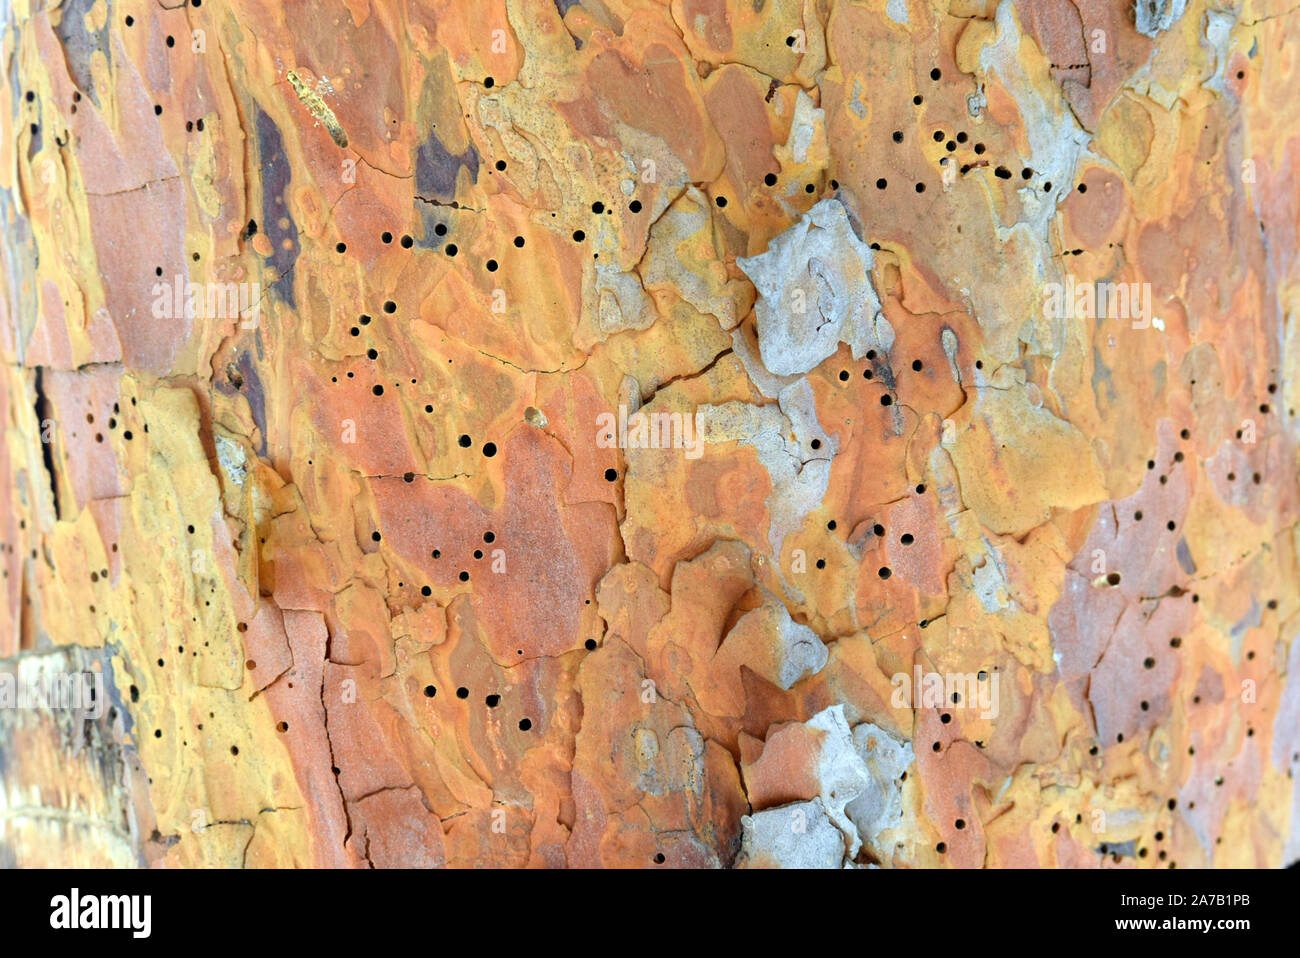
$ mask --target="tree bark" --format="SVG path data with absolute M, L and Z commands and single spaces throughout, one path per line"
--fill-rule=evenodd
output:
M 1107 2 L 944 0 L 289 2 L 66 2 L 9 12 L 0 171 L 3 319 L 0 575 L 0 864 L 152 866 L 1277 866 L 1300 859 L 1297 422 L 1297 23 L 1280 2 Z

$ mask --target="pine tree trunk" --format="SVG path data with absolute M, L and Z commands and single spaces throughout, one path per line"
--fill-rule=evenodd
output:
M 1275 866 L 1300 859 L 1297 422 L 1297 23 L 1280 2 L 1247 2 L 1238 18 L 1205 1 L 923 0 L 452 0 L 442 3 L 67 0 L 8 11 L 0 185 L 4 448 L 0 448 L 0 864 L 156 866 Z

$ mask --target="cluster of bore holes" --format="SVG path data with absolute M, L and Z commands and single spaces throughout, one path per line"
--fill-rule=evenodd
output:
M 960 130 L 950 137 L 941 129 L 935 129 L 931 135 L 934 143 L 942 143 L 946 154 L 954 154 L 969 141 L 968 133 Z M 960 167 L 960 173 L 964 176 L 975 166 L 984 167 L 988 165 L 987 161 L 980 159 L 987 151 L 985 144 L 976 141 L 971 149 L 975 157 Z M 994 169 L 995 176 L 1004 180 L 1013 178 L 1012 172 L 1002 165 Z M 892 134 L 892 141 L 897 144 L 902 144 L 906 138 L 902 130 L 895 130 Z M 1035 176 L 1033 168 L 1025 167 L 1021 171 L 1021 179 L 1027 181 Z M 889 183 L 887 178 L 881 177 L 875 181 L 876 188 L 881 191 L 888 189 Z M 930 71 L 930 79 L 936 82 L 942 78 L 941 69 L 935 68 Z M 922 195 L 926 190 L 926 183 L 917 181 L 913 186 L 915 192 Z M 914 106 L 921 106 L 924 102 L 924 97 L 918 93 L 912 99 Z M 1043 181 L 1042 188 L 1044 192 L 1050 193 L 1052 189 L 1051 181 Z M 951 158 L 946 155 L 940 158 L 940 165 L 947 166 Z M 1080 183 L 1079 192 L 1086 193 L 1086 186 Z
M 175 36 L 170 35 L 165 36 L 165 45 L 170 49 L 175 48 L 176 44 Z M 133 16 L 127 15 L 124 19 L 124 25 L 128 28 L 132 27 L 135 21 Z M 185 0 L 189 5 L 195 8 L 201 7 L 203 0 Z M 154 109 L 155 115 L 161 115 L 163 109 L 160 104 L 155 104 Z M 200 124 L 199 128 L 201 131 L 202 127 Z
M 1258 408 L 1261 414 L 1268 415 L 1272 410 L 1272 406 L 1266 402 L 1260 404 Z M 1254 484 L 1259 485 L 1262 481 L 1262 476 L 1260 472 L 1256 471 L 1252 473 L 1252 480 Z M 1235 471 L 1228 471 L 1225 478 L 1230 482 L 1235 481 L 1237 477 Z M 1277 383 L 1269 383 L 1267 389 L 1269 394 L 1275 394 L 1277 390 Z M 1244 434 L 1242 429 L 1238 429 L 1235 433 L 1236 438 L 1239 440 L 1243 439 Z M 1290 410 L 1290 415 L 1294 415 L 1294 410 Z
M 198 8 L 202 6 L 202 0 L 186 0 L 179 6 L 184 6 L 187 4 L 194 8 Z M 129 28 L 133 26 L 135 21 L 133 16 L 127 15 L 124 19 L 125 26 Z M 176 8 L 168 8 L 172 10 Z
M 359 338 L 362 334 L 363 328 L 370 326 L 374 319 L 368 314 L 361 314 L 358 318 L 357 324 L 350 327 L 349 333 L 352 338 Z M 397 309 L 396 303 L 390 299 L 383 303 L 383 311 L 390 315 L 396 313 Z M 382 397 L 385 392 L 384 385 L 377 383 L 372 386 L 371 393 L 377 397 Z M 378 359 L 379 353 L 375 347 L 369 347 L 366 353 L 367 359 L 374 361 Z M 346 379 L 355 379 L 355 373 L 350 370 L 345 373 Z M 425 413 L 433 413 L 433 408 L 432 404 L 425 404 Z M 418 385 L 418 379 L 413 377 L 408 381 L 412 385 Z M 339 376 L 331 376 L 331 382 L 337 384 L 339 380 Z M 400 388 L 402 383 L 394 379 L 394 387 Z
M 12 544 L 0 543 L 0 554 L 5 554 L 14 555 L 15 551 Z M 9 575 L 8 569 L 5 569 L 0 572 L 0 577 L 7 579 Z M 20 520 L 20 528 L 25 529 L 26 525 L 25 520 Z M 37 557 L 34 549 L 33 550 L 33 558 Z
M 490 441 L 484 443 L 481 449 L 483 455 L 488 458 L 492 458 L 496 456 L 498 448 L 494 442 Z M 461 434 L 458 438 L 457 442 L 460 447 L 467 449 L 473 447 L 473 438 L 468 434 Z
M 83 97 L 79 91 L 74 90 L 72 94 L 73 103 L 70 108 L 71 113 L 75 114 L 78 109 L 77 105 Z M 26 103 L 30 104 L 34 103 L 36 96 L 35 91 L 27 90 L 24 96 Z M 33 122 L 30 126 L 30 132 L 35 137 L 40 131 L 40 127 L 38 123 Z M 60 145 L 64 145 L 61 141 Z
M 1148 670 L 1153 670 L 1157 663 L 1154 656 L 1146 656 L 1143 661 L 1143 669 Z M 1171 637 L 1169 645 L 1177 650 L 1181 645 L 1182 641 L 1181 637 Z M 1142 699 L 1139 703 L 1140 710 L 1145 712 L 1150 710 L 1150 702 Z M 1099 748 L 1096 744 L 1089 748 L 1089 756 L 1095 756 L 1099 755 Z M 1117 744 L 1121 744 L 1125 741 L 1123 733 L 1117 733 L 1116 738 Z M 1194 755 L 1194 748 L 1190 748 L 1189 752 Z
M 496 709 L 501 703 L 501 695 L 492 693 L 485 696 L 484 701 L 485 706 L 490 709 Z M 429 684 L 423 688 L 423 693 L 426 698 L 432 699 L 437 696 L 437 689 L 435 685 Z M 466 686 L 457 687 L 456 694 L 457 699 L 465 700 L 470 697 L 470 691 Z M 518 727 L 520 731 L 529 731 L 532 727 L 532 720 L 526 717 L 519 720 Z
M 869 381 L 875 379 L 875 372 L 870 364 L 863 369 L 862 378 Z M 911 363 L 912 370 L 918 372 L 923 371 L 925 365 L 921 359 L 914 359 Z M 851 373 L 846 369 L 841 369 L 838 375 L 839 382 L 848 382 L 851 378 Z M 890 394 L 886 393 L 881 398 L 881 404 L 887 406 L 892 404 L 894 400 Z M 865 356 L 869 364 L 873 362 L 877 355 L 875 350 L 869 350 Z M 873 244 L 877 249 L 879 244 Z
M 1183 463 L 1186 457 L 1182 450 L 1177 450 L 1171 459 L 1174 465 Z M 1139 509 L 1133 512 L 1133 520 L 1138 522 L 1143 521 L 1144 515 L 1143 511 Z M 1166 522 L 1166 529 L 1172 532 L 1177 530 L 1177 523 L 1171 519 Z M 1183 428 L 1180 432 L 1180 438 L 1184 441 L 1190 440 L 1190 430 Z M 1154 471 L 1157 465 L 1155 460 L 1147 460 L 1146 467 L 1148 471 Z M 1158 478 L 1160 484 L 1165 486 L 1168 482 L 1168 474 L 1161 474 Z M 1229 471 L 1227 478 L 1231 481 L 1235 479 L 1235 473 Z M 1255 477 L 1256 482 L 1260 482 L 1260 476 L 1256 472 Z M 1111 582 L 1112 585 L 1117 584 L 1117 582 Z
M 107 424 L 110 431 L 117 429 L 119 424 L 117 416 L 121 415 L 120 404 L 115 402 Z M 135 434 L 129 429 L 124 429 L 122 433 L 123 439 L 127 441 L 133 440 Z M 94 434 L 95 442 L 103 443 L 105 438 L 102 431 L 96 431 Z M 86 424 L 95 425 L 95 417 L 93 413 L 86 413 Z M 73 429 L 70 436 L 75 439 L 79 434 Z M 147 434 L 149 428 L 146 422 L 142 427 Z M 137 405 L 135 397 L 131 399 L 131 406 Z
M 415 244 L 414 237 L 409 234 L 403 234 L 396 240 L 403 249 L 411 249 Z M 447 243 L 441 248 L 446 256 L 454 258 L 460 253 L 459 247 L 454 243 Z M 501 265 L 497 258 L 488 258 L 484 263 L 485 270 L 490 273 L 498 272 Z M 439 222 L 434 225 L 433 234 L 439 238 L 447 236 L 449 229 L 448 224 Z M 488 170 L 489 176 L 496 172 L 504 172 L 508 167 L 506 160 L 496 160 L 493 169 Z M 385 230 L 380 235 L 381 244 L 391 245 L 395 238 L 393 232 Z M 521 235 L 515 235 L 512 240 L 512 244 L 517 250 L 526 247 L 526 239 Z M 348 249 L 345 241 L 339 240 L 335 247 L 337 253 L 344 254 Z M 573 234 L 574 242 L 582 242 L 586 236 L 585 231 L 577 230 Z M 640 212 L 642 204 L 634 199 L 629 207 L 633 213 Z M 593 212 L 598 213 L 604 211 L 604 203 L 597 202 L 592 205 Z M 494 77 L 485 77 L 484 85 L 489 88 L 495 85 Z
M 770 188 L 775 187 L 778 183 L 778 175 L 772 172 L 765 173 L 763 180 L 764 185 Z M 810 195 L 816 193 L 816 186 L 812 183 L 806 183 L 804 186 L 804 193 Z M 839 184 L 837 180 L 832 178 L 829 182 L 832 190 L 839 190 Z M 726 197 L 719 197 L 721 202 L 714 201 L 721 209 L 726 206 Z
M 899 542 L 905 546 L 910 546 L 916 541 L 913 534 L 909 532 L 899 536 Z M 872 526 L 872 533 L 878 538 L 883 538 L 886 530 L 882 524 L 877 523 Z M 827 522 L 826 527 L 829 531 L 835 531 L 838 525 L 836 520 L 832 519 Z M 879 574 L 881 578 L 889 578 L 892 572 L 886 567 L 881 569 Z M 816 562 L 816 568 L 823 569 L 827 566 L 824 558 L 819 558 Z M 918 492 L 924 492 L 924 484 L 916 486 Z
M 492 544 L 496 539 L 495 533 L 490 530 L 483 533 L 482 539 L 485 544 Z M 458 574 L 458 580 L 463 583 L 469 581 L 470 573 L 466 570 L 461 570 Z M 430 586 L 426 585 L 421 587 L 421 596 L 428 597 L 433 593 Z M 483 550 L 476 548 L 473 552 L 473 557 L 476 561 L 484 558 Z M 442 553 L 440 549 L 434 548 L 431 552 L 431 557 L 435 560 L 441 559 Z

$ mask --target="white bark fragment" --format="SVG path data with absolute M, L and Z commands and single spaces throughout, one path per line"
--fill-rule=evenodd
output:
M 828 660 L 828 650 L 816 632 L 809 627 L 795 622 L 782 602 L 768 594 L 764 604 L 742 615 L 723 642 L 736 641 L 754 647 L 767 647 L 768 658 L 764 661 L 745 662 L 755 671 L 784 690 L 788 690 L 801 680 L 820 671 Z M 775 643 L 749 642 L 752 636 L 770 636 L 775 638 Z
M 756 309 L 760 356 L 767 369 L 778 376 L 804 375 L 835 352 L 841 340 L 849 344 L 855 359 L 861 358 L 870 347 L 888 348 L 877 339 L 877 320 L 882 308 L 869 276 L 875 262 L 870 247 L 855 236 L 841 201 L 828 197 L 804 214 L 799 222 L 772 240 L 766 253 L 736 259 L 759 293 Z
M 741 818 L 742 846 L 735 867 L 742 868 L 839 869 L 844 859 L 844 844 L 842 835 L 828 817 L 819 797 L 812 800 L 761 811 Z
M 1135 8 L 1136 31 L 1153 39 L 1159 32 L 1169 29 L 1185 12 L 1186 0 L 1137 0 Z
M 898 740 L 871 723 L 863 723 L 853 728 L 853 743 L 869 774 L 867 785 L 859 796 L 846 806 L 846 813 L 855 826 L 862 843 L 881 859 L 888 856 L 878 840 L 883 832 L 898 827 L 903 823 L 904 812 L 900 776 L 914 763 L 914 751 L 910 742 Z

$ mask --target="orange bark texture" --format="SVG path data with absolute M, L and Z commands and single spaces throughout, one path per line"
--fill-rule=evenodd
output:
M 12 1 L 0 46 L 0 351 L 0 673 L 94 672 L 103 680 L 99 714 L 0 708 L 0 863 L 17 865 L 427 867 L 1275 867 L 1300 858 L 1300 602 L 1297 390 L 1300 321 L 1300 16 L 1278 0 L 558 0 Z

